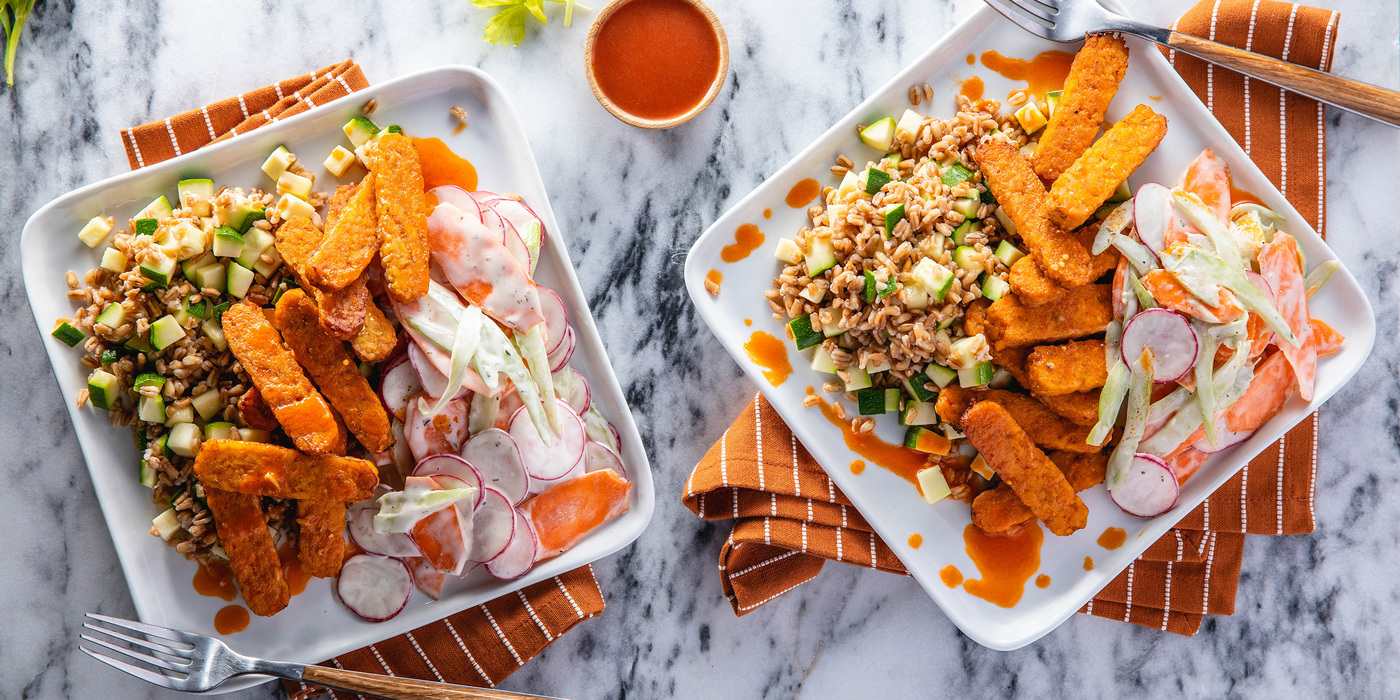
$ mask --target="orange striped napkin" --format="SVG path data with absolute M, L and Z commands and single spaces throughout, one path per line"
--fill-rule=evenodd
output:
M 606 608 L 592 566 L 584 566 L 474 607 L 401 635 L 336 657 L 325 663 L 344 669 L 476 686 L 495 686 L 583 620 L 599 615 Z M 349 60 L 309 74 L 276 83 L 180 115 L 121 131 L 132 169 L 147 166 L 286 118 L 369 86 L 357 64 Z M 300 683 L 283 682 L 288 693 L 298 699 L 329 693 L 338 699 L 356 696 Z
M 735 519 L 732 534 L 721 549 L 719 564 L 722 587 L 738 615 L 743 615 L 816 576 L 827 559 L 903 574 L 903 565 L 858 514 L 760 394 L 700 461 L 685 485 L 682 502 L 704 519 Z M 1109 584 L 1081 612 L 1187 635 L 1197 632 L 1204 614 L 1232 614 L 1246 533 L 1276 535 L 1312 532 L 1318 422 L 1315 413 L 1262 453 Z M 1168 60 L 1276 186 L 1318 231 L 1325 234 L 1325 113 L 1321 104 L 1176 52 L 1167 52 Z M 1173 29 L 1322 70 L 1330 69 L 1339 13 L 1269 0 L 1204 0 L 1180 18 Z

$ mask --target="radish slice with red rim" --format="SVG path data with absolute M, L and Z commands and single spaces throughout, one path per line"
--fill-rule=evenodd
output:
M 607 446 L 594 442 L 590 442 L 585 445 L 585 472 L 599 471 L 605 469 L 611 469 L 622 478 L 627 478 L 626 471 L 621 459 Z
M 359 554 L 346 559 L 337 576 L 335 589 L 337 597 L 352 613 L 368 621 L 380 622 L 393 618 L 406 606 L 414 586 L 411 572 L 403 562 L 395 558 L 370 554 Z
M 569 362 L 571 359 L 576 347 L 576 341 L 574 332 L 571 326 L 566 328 L 565 335 L 558 348 L 548 356 L 551 372 L 557 371 Z
M 520 453 L 511 435 L 500 429 L 490 428 L 470 438 L 463 447 L 461 455 L 480 475 L 482 485 L 500 491 L 513 506 L 523 501 L 530 492 L 530 477 L 524 466 Z
M 437 370 L 420 348 L 415 344 L 410 344 L 407 353 L 410 363 L 417 375 L 422 389 L 430 396 L 439 397 L 446 391 L 448 384 L 448 377 Z M 471 393 L 469 388 L 465 384 L 458 389 L 453 398 L 460 399 Z
M 1195 364 L 1199 340 L 1189 321 L 1182 315 L 1167 309 L 1158 308 L 1142 311 L 1131 318 L 1123 332 L 1121 350 L 1123 360 L 1133 371 L 1141 367 L 1140 357 L 1144 349 L 1150 350 L 1153 357 L 1153 378 L 1158 383 L 1175 381 L 1185 376 Z
M 480 489 L 483 485 L 483 480 L 481 475 L 474 465 L 467 460 L 455 454 L 437 454 L 425 458 L 419 462 L 413 472 L 413 476 L 429 476 L 442 483 L 436 476 L 443 475 L 454 478 L 465 486 Z M 444 484 L 442 488 L 451 489 L 457 486 L 448 486 Z
M 542 313 L 545 321 L 545 346 L 547 354 L 555 352 L 565 338 L 566 332 L 569 327 L 567 313 L 561 298 L 553 291 L 545 287 L 538 287 Z
M 575 411 L 581 415 L 588 410 L 591 405 L 591 388 L 583 375 L 572 368 L 566 368 L 562 371 L 569 372 L 567 402 Z
M 514 510 L 515 527 L 511 541 L 501 553 L 486 564 L 487 571 L 495 578 L 505 580 L 512 580 L 524 575 L 532 568 L 538 547 L 537 537 L 530 521 L 521 511 Z
M 347 529 L 352 540 L 363 550 L 371 554 L 400 557 L 411 556 L 421 556 L 421 552 L 406 533 L 380 533 L 374 529 L 374 517 L 379 511 L 378 496 L 385 491 L 377 488 L 374 497 L 352 504 L 347 511 Z
M 405 434 L 406 440 L 415 460 L 420 461 L 432 455 L 452 453 L 457 453 L 467 436 L 468 402 L 462 399 L 450 401 L 439 415 L 431 419 L 425 417 L 419 412 L 420 401 L 416 398 L 409 403 L 407 420 L 405 422 Z M 445 433 L 439 428 L 445 423 L 448 429 Z
M 517 411 L 523 406 L 523 402 L 512 384 L 502 395 L 498 406 L 496 419 L 494 427 L 503 431 L 508 431 L 511 419 Z
M 480 221 L 483 217 L 482 213 L 485 208 L 479 200 L 471 193 L 455 185 L 443 185 L 428 191 L 440 202 L 454 206 L 466 213 L 476 216 Z
M 563 477 L 582 461 L 585 441 L 583 422 L 566 402 L 556 399 L 561 426 L 560 434 L 553 436 L 552 444 L 546 445 L 531 420 L 526 409 L 517 410 L 510 423 L 510 434 L 519 449 L 526 470 L 533 479 L 552 481 Z
M 415 395 L 422 393 L 424 389 L 417 373 L 406 355 L 381 373 L 379 396 L 387 412 L 399 420 L 404 420 L 407 414 L 408 401 Z
M 1221 430 L 1216 443 L 1212 445 L 1204 436 L 1192 445 L 1194 449 L 1208 454 L 1220 452 L 1243 442 L 1252 436 L 1255 431 L 1233 431 Z
M 472 525 L 472 537 L 468 555 L 471 561 L 484 562 L 492 560 L 506 549 L 514 533 L 516 512 L 509 500 L 500 492 L 488 486 L 482 490 L 479 504 L 474 513 Z
M 1166 247 L 1165 238 L 1172 211 L 1172 197 L 1170 189 L 1158 183 L 1148 183 L 1141 186 L 1133 197 L 1133 221 L 1139 240 L 1155 254 L 1160 254 Z
M 1154 517 L 1167 512 L 1176 504 L 1179 494 L 1179 487 L 1175 473 L 1162 459 L 1153 455 L 1138 452 L 1130 465 L 1122 485 L 1110 494 L 1115 503 L 1125 512 L 1140 517 Z

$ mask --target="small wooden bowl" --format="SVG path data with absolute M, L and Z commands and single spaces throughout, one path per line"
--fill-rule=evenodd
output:
M 718 19 L 711 9 L 702 0 L 685 0 L 703 14 L 715 33 L 719 47 L 719 64 L 715 79 L 702 100 L 690 110 L 678 116 L 663 120 L 648 119 L 635 116 L 623 110 L 604 94 L 600 88 L 593 67 L 593 51 L 600 28 L 618 8 L 635 0 L 613 0 L 598 13 L 590 28 L 585 45 L 585 70 L 590 87 L 595 97 L 605 109 L 618 119 L 632 126 L 649 129 L 666 129 L 688 122 L 705 110 L 714 100 L 726 81 L 729 64 L 729 52 L 726 35 Z

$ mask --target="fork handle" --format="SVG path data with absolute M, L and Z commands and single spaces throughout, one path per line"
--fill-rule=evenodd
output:
M 1171 31 L 1166 45 L 1202 59 L 1237 71 L 1278 86 L 1313 98 L 1333 106 L 1393 125 L 1400 126 L 1400 93 L 1358 81 L 1345 78 L 1179 32 Z
M 414 679 L 379 675 L 318 666 L 310 665 L 304 667 L 301 680 L 309 683 L 397 700 L 518 700 L 540 696 L 518 694 L 504 691 L 438 683 Z

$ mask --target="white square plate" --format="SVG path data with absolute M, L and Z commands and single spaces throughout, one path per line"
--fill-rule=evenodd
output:
M 620 433 L 625 463 L 634 486 L 630 511 L 606 524 L 561 556 L 541 563 L 518 581 L 497 581 L 480 569 L 463 579 L 451 580 L 436 603 L 416 590 L 406 610 L 390 621 L 378 624 L 361 621 L 333 599 L 329 579 L 315 579 L 274 618 L 254 617 L 248 629 L 224 638 L 237 652 L 310 664 L 399 634 L 604 557 L 633 542 L 649 523 L 656 500 L 647 456 L 576 277 L 529 146 L 513 110 L 497 83 L 482 71 L 466 66 L 446 66 L 389 81 L 275 124 L 171 160 L 80 188 L 49 203 L 28 220 L 21 241 L 22 267 L 29 300 L 68 408 L 139 616 L 145 622 L 212 635 L 214 615 L 226 602 L 196 594 L 191 585 L 196 566 L 147 533 L 158 510 L 135 476 L 138 457 L 129 428 L 110 428 L 105 411 L 74 406 L 87 375 L 77 352 L 48 335 L 55 318 L 72 316 L 75 305 L 66 298 L 65 271 L 83 272 L 98 265 L 101 248 L 89 250 L 75 235 L 88 218 L 105 213 L 123 222 L 160 193 L 173 197 L 176 181 L 190 177 L 212 177 L 219 185 L 271 187 L 260 167 L 268 152 L 284 143 L 316 171 L 318 191 L 362 177 L 363 169 L 352 168 L 345 179 L 334 178 L 319 165 L 326 154 L 346 140 L 340 128 L 373 96 L 379 103 L 373 118 L 381 125 L 400 124 L 411 135 L 440 138 L 477 167 L 481 189 L 517 193 L 541 216 L 549 234 L 536 278 L 562 297 L 580 343 L 571 363 L 590 380 L 594 400 Z M 450 107 L 460 104 L 471 116 L 470 127 L 454 136 Z M 253 684 L 242 682 L 221 687 L 220 693 Z
M 756 329 L 785 339 L 781 321 L 774 320 L 764 294 L 782 267 L 771 255 L 778 237 L 791 237 L 807 221 L 805 211 L 786 207 L 783 197 L 796 182 L 809 176 L 835 186 L 829 168 L 839 154 L 848 154 L 859 164 L 878 155 L 859 141 L 854 127 L 908 109 L 908 86 L 930 82 L 936 99 L 919 110 L 951 118 L 960 81 L 976 74 L 986 82 L 986 95 L 997 100 L 1026 85 L 967 62 L 966 57 L 992 48 L 1003 55 L 1026 59 L 1046 50 L 1072 51 L 1076 47 L 1036 38 L 984 5 L 719 219 L 698 239 L 687 259 L 685 277 L 690 296 L 708 326 L 815 457 L 949 618 L 976 642 L 998 650 L 1013 650 L 1036 640 L 1066 620 L 1141 553 L 1249 461 L 1341 388 L 1368 356 L 1376 334 L 1371 306 L 1352 275 L 1343 267 L 1311 302 L 1313 312 L 1348 337 L 1340 352 L 1318 362 L 1316 398 L 1309 404 L 1296 398 L 1251 439 L 1214 457 L 1184 485 L 1177 507 L 1154 519 L 1139 519 L 1123 513 L 1099 486 L 1082 494 L 1090 511 L 1088 526 L 1071 537 L 1045 536 L 1039 572 L 1052 578 L 1046 590 L 1027 584 L 1022 600 L 1012 608 L 1003 608 L 941 583 L 937 571 L 952 563 L 970 579 L 979 574 L 964 550 L 962 533 L 970 518 L 967 504 L 946 500 L 930 507 L 906 480 L 877 467 L 855 476 L 846 466 L 858 456 L 845 446 L 840 432 L 816 410 L 802 407 L 806 386 L 819 387 L 831 377 L 809 369 L 809 354 L 788 350 L 795 372 L 783 385 L 772 386 L 742 347 Z M 1152 45 L 1130 37 L 1131 65 L 1107 116 L 1114 121 L 1142 102 L 1169 118 L 1166 139 L 1132 178 L 1134 185 L 1151 181 L 1173 183 L 1202 148 L 1211 147 L 1231 166 L 1236 182 L 1289 220 L 1286 229 L 1297 238 L 1311 265 L 1336 257 L 1308 223 L 1269 182 Z M 766 243 L 747 258 L 731 265 L 720 260 L 721 247 L 734 241 L 737 226 L 755 222 L 766 233 Z M 1095 539 L 1109 526 L 1127 530 L 1128 544 L 1110 552 L 1097 545 Z M 893 413 L 878 419 L 876 432 L 887 441 L 898 442 L 904 434 Z M 724 275 L 721 294 L 714 298 L 704 288 L 704 276 L 713 268 Z M 924 544 L 916 550 L 906 543 L 910 534 L 921 533 Z M 1081 564 L 1087 555 L 1095 559 L 1095 569 L 1086 572 Z M 761 216 L 766 207 L 774 210 L 771 220 Z

